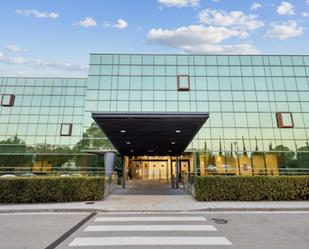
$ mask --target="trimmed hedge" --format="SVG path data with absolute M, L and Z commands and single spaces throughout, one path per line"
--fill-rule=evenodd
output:
M 17 177 L 13 178 L 0 178 L 0 203 L 33 203 L 56 202 L 88 201 L 96 200 L 100 200 L 103 198 L 104 190 L 104 177 Z
M 195 186 L 195 198 L 200 201 L 258 201 L 267 200 L 271 201 L 296 200 L 309 200 L 309 176 L 241 176 L 210 176 L 202 177 L 200 176 L 195 178 L 194 188 Z

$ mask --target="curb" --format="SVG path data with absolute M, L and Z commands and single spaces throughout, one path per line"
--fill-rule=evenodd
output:
M 98 209 L 63 209 L 59 208 L 53 209 L 55 208 L 48 209 L 50 208 L 44 209 L 44 208 L 42 209 L 23 209 L 4 210 L 0 210 L 0 214 L 9 214 L 28 213 L 85 213 L 102 212 L 106 212 L 106 210 Z
M 91 213 L 96 212 L 101 213 L 99 212 L 108 213 L 119 213 L 123 212 L 132 213 L 138 212 L 139 213 L 174 213 L 193 212 L 191 213 L 198 212 L 309 212 L 309 207 L 307 208 L 208 208 L 204 209 L 184 210 L 117 210 L 95 209 L 63 209 L 59 208 L 53 209 L 26 209 L 22 210 L 18 209 L 8 210 L 0 210 L 0 214 L 5 214 L 32 213 Z
M 195 211 L 206 212 L 286 212 L 296 212 L 300 211 L 303 212 L 309 212 L 309 207 L 307 208 L 211 208 L 195 210 Z

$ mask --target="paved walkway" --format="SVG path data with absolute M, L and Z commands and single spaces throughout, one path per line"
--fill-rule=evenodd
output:
M 183 188 L 176 189 L 172 189 L 171 186 L 170 182 L 166 181 L 150 180 L 129 180 L 127 183 L 127 188 L 125 189 L 120 188 L 116 190 L 111 194 L 114 195 L 187 195 L 189 194 L 182 189 Z
M 309 211 L 309 201 L 294 201 L 286 202 L 287 201 L 278 202 L 198 202 L 188 195 L 176 195 L 172 196 L 168 195 L 111 195 L 105 201 L 89 202 L 54 203 L 40 204 L 0 204 L 0 213 L 25 212 L 73 212 L 84 211 L 91 212 L 95 211 L 110 212 L 133 211 L 150 212 L 154 211 L 155 212 L 161 211 L 166 212 L 172 211 L 176 212 L 205 211 Z

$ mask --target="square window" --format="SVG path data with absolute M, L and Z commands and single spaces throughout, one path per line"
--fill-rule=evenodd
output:
M 72 124 L 64 123 L 62 123 L 61 126 L 60 136 L 71 136 L 72 134 Z
M 13 106 L 14 104 L 15 99 L 15 95 L 11 94 L 3 94 L 1 100 L 1 106 Z
M 294 123 L 293 116 L 291 112 L 280 112 L 276 113 L 276 115 L 278 128 L 294 128 Z
M 178 87 L 178 91 L 189 91 L 190 89 L 190 79 L 189 75 L 177 75 L 177 81 Z

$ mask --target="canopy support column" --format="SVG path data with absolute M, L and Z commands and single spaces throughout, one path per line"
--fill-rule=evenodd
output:
M 174 181 L 173 168 L 172 158 L 170 155 L 169 159 L 170 173 L 171 188 L 174 188 L 173 179 Z
M 112 176 L 115 170 L 116 162 L 116 152 L 110 151 L 108 151 L 104 153 L 104 159 L 105 175 L 108 176 Z
M 176 173 L 176 187 L 178 190 L 179 186 L 179 158 L 180 157 L 176 156 L 176 171 L 175 169 Z
M 126 159 L 125 155 L 122 155 L 122 188 L 125 189 L 126 187 L 126 177 L 127 179 L 126 174 Z

